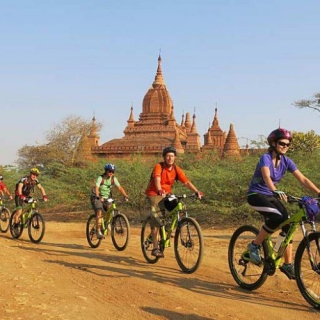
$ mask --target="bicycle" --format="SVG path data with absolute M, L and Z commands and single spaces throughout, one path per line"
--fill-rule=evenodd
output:
M 125 214 L 121 213 L 117 208 L 115 199 L 109 198 L 104 201 L 105 208 L 105 212 L 102 216 L 101 231 L 105 237 L 111 232 L 111 236 L 112 242 L 115 248 L 119 251 L 125 250 L 129 242 L 130 234 L 130 225 L 128 220 Z M 96 248 L 100 246 L 102 239 L 97 238 L 96 233 L 96 213 L 92 213 L 89 217 L 86 224 L 86 237 L 89 244 L 92 248 Z
M 234 279 L 240 287 L 249 290 L 255 290 L 262 286 L 266 280 L 268 276 L 272 276 L 280 266 L 282 262 L 284 253 L 288 245 L 292 239 L 299 225 L 300 225 L 303 237 L 297 248 L 294 261 L 295 275 L 298 288 L 304 299 L 313 307 L 319 309 L 320 307 L 320 232 L 316 231 L 315 217 L 319 210 L 319 198 L 312 199 L 316 205 L 316 209 L 312 212 L 308 202 L 312 197 L 297 197 L 288 195 L 288 203 L 298 203 L 299 210 L 280 225 L 275 231 L 281 231 L 282 226 L 289 225 L 289 229 L 280 247 L 276 253 L 273 242 L 270 234 L 262 243 L 260 251 L 262 260 L 262 264 L 258 265 L 250 261 L 248 245 L 256 236 L 260 232 L 257 228 L 251 225 L 244 225 L 238 228 L 233 234 L 229 242 L 228 255 L 229 268 Z M 306 224 L 310 224 L 311 230 L 307 230 Z
M 197 221 L 194 218 L 188 217 L 186 206 L 182 201 L 182 199 L 191 198 L 196 198 L 195 193 L 189 196 L 185 195 L 180 196 L 174 195 L 170 195 L 162 200 L 165 210 L 159 210 L 158 212 L 161 217 L 162 226 L 159 228 L 158 237 L 158 246 L 162 254 L 170 245 L 170 238 L 174 231 L 174 250 L 176 261 L 183 272 L 191 274 L 198 269 L 202 261 L 204 244 L 201 228 Z M 152 228 L 150 223 L 151 215 L 148 215 L 142 222 L 141 237 L 140 239 L 142 252 L 145 259 L 149 264 L 154 264 L 158 261 L 160 257 L 152 256 L 153 243 L 151 233 Z M 158 203 L 161 209 L 162 204 Z
M 15 223 L 15 217 L 17 213 L 17 208 L 13 211 L 9 222 L 11 235 L 14 239 L 18 239 L 22 234 L 24 229 L 27 228 L 28 232 L 29 239 L 34 243 L 39 243 L 43 238 L 45 231 L 45 222 L 43 216 L 39 213 L 38 208 L 38 203 L 45 200 L 31 197 L 27 197 L 24 201 L 28 206 L 22 208 L 22 213 L 18 223 Z
M 0 230 L 2 233 L 6 233 L 8 231 L 9 225 L 9 221 L 11 213 L 9 209 L 5 206 L 5 199 L 1 197 L 0 198 Z

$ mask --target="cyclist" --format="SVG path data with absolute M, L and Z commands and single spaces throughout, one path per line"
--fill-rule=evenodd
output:
M 145 192 L 151 206 L 151 212 L 152 216 L 150 223 L 152 228 L 151 235 L 152 233 L 153 246 L 152 255 L 158 257 L 163 257 L 163 253 L 159 250 L 157 241 L 159 228 L 162 224 L 158 212 L 164 209 L 159 202 L 168 194 L 172 193 L 172 187 L 175 181 L 179 181 L 185 185 L 189 189 L 195 192 L 200 200 L 203 194 L 196 188 L 186 176 L 182 169 L 175 164 L 176 153 L 176 149 L 170 146 L 163 149 L 162 155 L 164 161 L 156 164 L 154 167 L 149 184 Z
M 23 201 L 28 197 L 30 197 L 31 193 L 34 192 L 34 187 L 36 186 L 40 191 L 42 195 L 44 201 L 47 201 L 47 197 L 44 189 L 40 183 L 38 179 L 38 174 L 39 176 L 40 172 L 36 167 L 30 169 L 30 174 L 21 178 L 16 185 L 15 192 L 16 213 L 15 218 L 15 223 L 19 223 L 20 218 L 22 211 L 22 207 L 24 203 Z
M 112 186 L 116 186 L 125 198 L 125 202 L 129 200 L 128 196 L 124 189 L 120 184 L 118 180 L 114 175 L 116 168 L 115 164 L 107 163 L 104 168 L 104 173 L 97 178 L 95 185 L 92 191 L 91 202 L 96 214 L 96 235 L 99 240 L 104 237 L 101 231 L 101 222 L 102 214 L 107 208 L 103 202 L 112 196 L 111 191 Z
M 288 170 L 305 188 L 319 194 L 320 190 L 307 178 L 299 171 L 295 163 L 285 155 L 292 141 L 292 133 L 284 128 L 279 128 L 272 131 L 269 135 L 267 139 L 269 146 L 268 151 L 260 159 L 257 165 L 250 184 L 247 196 L 247 200 L 250 206 L 258 212 L 264 217 L 265 222 L 255 240 L 249 244 L 249 251 L 250 259 L 258 265 L 261 264 L 260 247 L 261 244 L 268 234 L 272 234 L 274 230 L 278 226 L 289 217 L 286 209 L 281 201 L 287 201 L 287 195 L 282 191 L 277 189 L 277 185 Z M 284 255 L 284 263 L 279 269 L 290 279 L 295 279 L 292 252 L 292 243 L 288 245 Z M 282 227 L 282 232 L 287 233 L 289 225 Z
M 3 177 L 4 176 L 0 175 L 0 195 L 2 196 L 7 195 L 10 200 L 12 200 L 13 197 L 12 196 L 8 190 L 6 185 L 3 181 Z

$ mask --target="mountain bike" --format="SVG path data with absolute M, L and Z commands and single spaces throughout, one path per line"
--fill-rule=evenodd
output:
M 299 225 L 300 225 L 303 237 L 298 246 L 295 256 L 294 264 L 296 281 L 300 292 L 306 301 L 315 308 L 320 309 L 320 232 L 316 231 L 315 217 L 319 210 L 319 202 L 320 198 L 313 199 L 316 209 L 312 211 L 306 198 L 311 197 L 297 197 L 288 195 L 288 203 L 295 203 L 299 206 L 299 210 L 280 225 L 274 232 L 281 231 L 282 226 L 289 225 L 289 229 L 280 247 L 276 253 L 273 242 L 270 234 L 262 243 L 260 251 L 262 262 L 259 266 L 250 260 L 248 245 L 256 236 L 260 232 L 257 228 L 251 225 L 245 225 L 238 228 L 233 234 L 229 243 L 228 254 L 228 261 L 230 270 L 234 279 L 240 287 L 249 290 L 255 290 L 262 286 L 268 277 L 273 275 L 282 263 L 284 253 L 288 245 L 292 239 Z M 310 228 L 306 228 L 309 224 Z
M 117 208 L 115 199 L 110 198 L 103 201 L 105 208 L 105 212 L 102 216 L 101 231 L 105 237 L 110 233 L 111 233 L 112 242 L 115 248 L 119 251 L 125 250 L 129 242 L 130 234 L 130 225 L 128 220 L 125 214 L 121 213 Z M 96 233 L 96 213 L 92 213 L 89 217 L 86 224 L 86 237 L 89 244 L 92 248 L 96 248 L 100 246 L 102 239 L 97 238 Z
M 11 213 L 9 209 L 5 206 L 5 199 L 1 197 L 0 198 L 0 231 L 3 233 L 7 232 L 9 227 L 9 221 Z
M 17 213 L 17 208 L 13 211 L 9 221 L 10 229 L 11 234 L 14 239 L 18 239 L 22 234 L 24 229 L 27 228 L 28 232 L 29 239 L 34 243 L 39 243 L 42 239 L 44 235 L 45 231 L 45 222 L 43 216 L 39 213 L 38 208 L 38 203 L 45 200 L 31 197 L 27 197 L 24 201 L 28 206 L 23 207 L 19 222 L 15 224 L 15 217 Z
M 189 274 L 195 272 L 199 267 L 202 261 L 204 244 L 201 228 L 197 221 L 194 218 L 188 217 L 186 206 L 182 201 L 182 199 L 191 198 L 198 198 L 195 194 L 189 196 L 185 195 L 180 196 L 170 195 L 160 201 L 163 202 L 164 210 L 160 210 L 157 212 L 161 218 L 162 225 L 159 229 L 158 236 L 158 248 L 163 253 L 166 248 L 170 247 L 170 238 L 174 231 L 174 251 L 176 260 L 182 271 Z M 150 222 L 152 217 L 150 213 L 142 222 L 141 237 L 140 239 L 142 252 L 144 257 L 147 262 L 153 264 L 157 262 L 160 257 L 152 256 L 153 244 L 151 233 L 152 228 Z M 160 209 L 163 205 L 159 202 Z

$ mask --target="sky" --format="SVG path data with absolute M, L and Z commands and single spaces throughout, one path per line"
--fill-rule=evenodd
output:
M 71 115 L 75 115 L 91 122 L 93 115 L 103 126 L 100 135 L 100 144 L 115 138 L 123 138 L 132 105 L 135 120 L 139 120 L 144 96 L 155 78 L 159 53 L 161 54 L 163 77 L 173 102 L 176 120 L 179 124 L 183 113 L 195 113 L 197 128 L 203 145 L 203 136 L 211 126 L 216 106 L 221 129 L 227 133 L 232 123 L 241 146 L 262 136 L 266 136 L 279 125 L 293 131 L 306 132 L 313 130 L 320 135 L 319 113 L 310 109 L 300 109 L 292 105 L 295 101 L 312 98 L 320 89 L 319 77 L 320 71 L 320 0 L 271 0 L 267 1 L 251 0 L 164 0 L 160 1 L 132 0 L 0 0 L 0 94 L 1 138 L 0 165 L 15 164 L 18 158 L 17 151 L 25 145 L 45 144 L 47 133 L 62 120 Z

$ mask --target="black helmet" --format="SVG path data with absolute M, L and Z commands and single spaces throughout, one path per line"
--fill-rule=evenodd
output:
M 282 128 L 278 128 L 278 129 L 273 130 L 269 135 L 267 139 L 269 145 L 271 146 L 273 142 L 277 142 L 279 140 L 283 139 L 287 139 L 290 141 L 292 140 L 292 136 L 291 132 L 287 130 Z
M 162 155 L 164 156 L 162 157 L 166 156 L 167 153 L 174 153 L 175 157 L 176 155 L 176 149 L 174 147 L 170 146 L 171 147 L 165 147 L 167 148 L 163 149 Z

